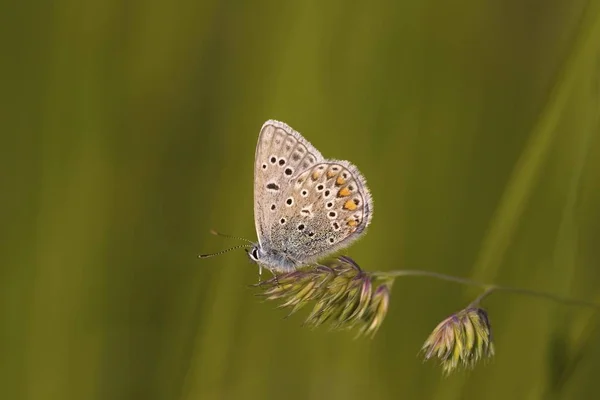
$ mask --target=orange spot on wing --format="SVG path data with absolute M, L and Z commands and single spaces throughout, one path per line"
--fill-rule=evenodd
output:
M 347 223 L 347 225 L 353 227 L 357 225 L 357 222 L 356 221 L 351 219 L 352 220 L 348 220 Z
M 346 186 L 338 191 L 338 197 L 345 197 L 350 195 L 351 193 L 350 191 Z
M 315 170 L 316 171 L 313 171 L 312 175 L 312 179 L 315 181 L 320 177 L 320 173 L 319 172 Z
M 327 173 L 327 177 L 330 178 L 334 177 L 336 174 L 337 173 L 331 170 L 328 170 Z
M 352 211 L 356 209 L 357 207 L 353 200 L 350 200 L 346 201 L 343 207 L 344 209 Z
M 339 176 L 338 177 L 336 180 L 336 185 L 339 186 L 343 185 L 345 183 L 345 179 L 343 177 Z

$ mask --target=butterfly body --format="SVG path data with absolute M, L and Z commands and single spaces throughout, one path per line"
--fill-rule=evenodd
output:
M 320 152 L 297 132 L 286 124 L 275 120 L 268 120 L 263 126 L 260 132 L 255 155 L 254 180 L 254 212 L 258 241 L 248 253 L 251 260 L 274 272 L 290 272 L 300 267 L 312 264 L 348 246 L 363 235 L 372 218 L 372 200 L 364 178 L 355 166 L 347 161 L 325 159 Z

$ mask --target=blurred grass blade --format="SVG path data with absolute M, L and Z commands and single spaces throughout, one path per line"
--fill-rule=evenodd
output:
M 591 57 L 595 58 L 600 45 L 600 20 L 597 2 L 590 2 L 581 23 L 579 33 L 575 39 L 572 47 L 572 51 L 566 60 L 562 71 L 558 74 L 557 79 L 546 106 L 542 112 L 527 144 L 516 166 L 492 221 L 474 268 L 474 274 L 479 278 L 494 280 L 497 275 L 507 248 L 517 228 L 522 215 L 548 156 L 549 151 L 558 133 L 557 126 L 569 99 L 581 68 L 585 61 Z

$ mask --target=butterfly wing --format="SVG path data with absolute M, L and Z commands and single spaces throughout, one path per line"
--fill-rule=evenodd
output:
M 275 205 L 274 213 L 278 217 L 272 224 L 270 238 L 286 256 L 304 265 L 318 261 L 348 246 L 363 235 L 372 218 L 373 203 L 365 179 L 356 167 L 347 161 L 330 161 L 326 160 L 313 165 L 293 178 L 293 184 L 276 199 L 272 199 Z
M 263 246 L 271 241 L 272 230 L 276 223 L 284 194 L 289 189 L 291 178 L 320 162 L 324 161 L 322 155 L 307 141 L 301 135 L 286 124 L 275 120 L 269 120 L 263 124 L 259 136 L 255 156 L 254 181 L 254 207 L 255 223 L 259 244 Z

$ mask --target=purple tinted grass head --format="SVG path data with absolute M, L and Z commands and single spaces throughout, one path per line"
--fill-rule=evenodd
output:
M 258 295 L 268 300 L 278 300 L 282 302 L 279 308 L 290 308 L 290 315 L 307 305 L 312 304 L 312 310 L 306 319 L 304 325 L 313 328 L 327 324 L 332 329 L 337 330 L 358 328 L 358 335 L 366 335 L 373 336 L 381 325 L 387 313 L 391 286 L 390 280 L 383 282 L 364 271 L 350 257 L 341 257 L 328 266 L 319 266 L 286 273 L 255 285 L 261 291 Z
M 446 375 L 461 367 L 472 368 L 479 360 L 492 358 L 495 352 L 491 327 L 486 311 L 480 308 L 474 308 L 470 307 L 453 314 L 438 324 L 424 344 L 422 350 L 425 360 L 437 357 Z

